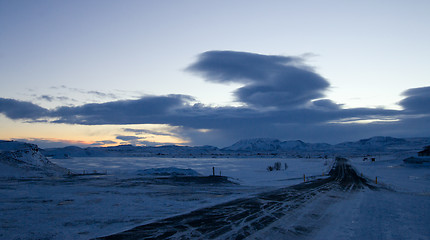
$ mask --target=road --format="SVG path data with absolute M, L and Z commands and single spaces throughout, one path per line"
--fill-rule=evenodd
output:
M 278 236 L 272 238 L 295 239 L 302 239 L 310 236 L 324 221 L 328 214 L 323 212 L 330 204 L 341 199 L 345 192 L 351 192 L 365 188 L 375 189 L 377 187 L 367 179 L 360 176 L 343 157 L 337 159 L 327 178 L 319 179 L 261 194 L 252 197 L 239 199 L 222 204 L 198 210 L 185 214 L 164 219 L 159 221 L 136 227 L 126 231 L 98 238 L 107 240 L 130 239 L 243 239 L 249 237 L 253 239 L 269 239 L 273 236 Z

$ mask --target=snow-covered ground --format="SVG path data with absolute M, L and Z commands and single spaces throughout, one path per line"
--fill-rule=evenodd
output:
M 107 173 L 107 175 L 31 178 L 2 178 L 0 184 L 0 239 L 87 239 L 126 230 L 138 225 L 212 205 L 270 190 L 303 182 L 303 174 L 307 177 L 320 176 L 327 173 L 333 161 L 329 159 L 236 158 L 113 158 L 87 158 L 51 159 L 55 164 L 69 169 L 76 173 L 91 172 Z M 368 189 L 337 196 L 340 200 L 329 206 L 325 211 L 326 221 L 322 221 L 319 230 L 312 233 L 311 237 L 319 239 L 419 239 L 429 239 L 430 179 L 430 168 L 426 166 L 416 166 L 404 165 L 401 157 L 391 156 L 378 157 L 376 162 L 362 161 L 362 157 L 350 159 L 354 167 L 365 176 L 371 179 L 378 177 L 378 184 L 382 184 L 392 190 L 374 191 Z M 140 174 L 144 169 L 172 168 L 191 169 L 204 176 L 212 174 L 212 166 L 217 174 L 228 176 L 233 183 L 208 184 L 163 182 L 150 176 Z M 270 172 L 265 169 L 279 160 L 283 170 Z M 289 167 L 284 170 L 285 162 Z
M 406 158 L 403 154 L 399 156 L 395 155 L 387 155 L 383 156 L 374 156 L 376 160 L 375 162 L 369 161 L 363 161 L 363 158 L 350 158 L 351 162 L 356 168 L 360 172 L 372 180 L 377 180 L 398 192 L 406 192 L 424 194 L 430 195 L 430 164 L 407 164 L 402 161 Z
M 405 156 L 387 155 L 385 156 L 374 156 L 376 161 L 363 161 L 363 158 L 352 158 L 351 161 L 354 167 L 370 179 L 376 181 L 377 177 L 378 184 L 387 187 L 389 190 L 383 190 L 375 191 L 368 189 L 353 193 L 342 201 L 337 202 L 328 208 L 326 212 L 330 212 L 332 217 L 328 220 L 326 225 L 312 238 L 317 239 L 424 239 L 430 239 L 430 166 L 418 164 L 404 164 L 403 160 Z
M 373 191 L 369 189 L 354 193 L 350 196 L 330 206 L 326 210 L 332 216 L 326 222 L 321 230 L 317 232 L 313 239 L 354 239 L 358 240 L 365 239 L 409 239 L 424 240 L 430 238 L 430 227 L 429 229 L 430 217 L 429 211 L 430 205 L 430 196 L 423 193 L 416 194 L 380 191 Z
M 284 186 L 298 183 L 303 181 L 303 175 L 310 176 L 321 175 L 328 172 L 333 161 L 332 159 L 281 158 L 159 158 L 155 157 L 147 158 L 137 158 L 131 157 L 127 158 L 111 157 L 93 157 L 89 158 L 51 159 L 52 162 L 78 173 L 97 171 L 124 177 L 134 175 L 137 171 L 145 169 L 174 167 L 184 169 L 192 169 L 205 176 L 213 174 L 213 167 L 215 167 L 215 174 L 230 177 L 232 181 L 237 181 L 240 185 L 259 186 Z M 275 162 L 281 162 L 281 171 L 267 171 L 267 166 L 273 166 Z M 287 165 L 287 170 L 285 170 L 285 162 Z
M 330 161 L 321 159 L 268 159 L 262 158 L 246 159 L 194 158 L 190 159 L 160 158 L 73 158 L 71 159 L 51 159 L 55 164 L 69 169 L 76 173 L 91 172 L 107 173 L 107 175 L 72 176 L 61 178 L 3 178 L 0 184 L 0 222 L 1 226 L 0 239 L 86 239 L 113 233 L 159 219 L 238 198 L 273 189 L 303 182 L 303 174 L 309 177 L 326 173 L 330 166 Z M 147 169 L 169 167 L 192 169 L 203 175 L 211 175 L 214 166 L 217 176 L 220 172 L 224 176 L 228 176 L 235 184 L 185 184 L 159 181 L 149 176 L 142 176 L 142 170 Z M 282 170 L 288 164 L 287 170 L 268 172 L 266 168 L 278 161 L 282 163 Z

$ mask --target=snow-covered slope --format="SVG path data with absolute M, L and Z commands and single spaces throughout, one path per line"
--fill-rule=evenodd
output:
M 154 147 L 137 146 L 127 145 L 118 145 L 120 146 L 106 147 L 94 147 L 82 148 L 73 146 L 62 148 L 50 148 L 42 150 L 43 154 L 48 157 L 59 159 L 74 157 L 147 157 L 158 156 L 181 157 L 198 157 L 202 156 L 205 157 L 222 154 L 222 152 L 217 147 L 209 146 L 198 146 L 194 147 L 170 145 Z
M 338 151 L 366 152 L 372 153 L 377 152 L 387 152 L 412 151 L 417 151 L 421 149 L 430 143 L 430 138 L 398 138 L 377 136 L 367 139 L 363 139 L 356 142 L 348 142 L 342 143 L 335 145 L 335 149 Z
M 229 147 L 224 148 L 223 150 L 236 151 L 274 151 L 281 150 L 281 141 L 277 139 L 267 138 L 257 138 L 255 139 L 244 139 L 237 142 L 236 143 Z
M 49 176 L 66 174 L 68 170 L 57 165 L 49 161 L 41 152 L 37 145 L 32 144 L 13 141 L 0 141 L 0 177 L 17 177 L 40 176 L 48 175 Z
M 277 139 L 265 138 L 257 138 L 255 139 L 247 139 L 241 140 L 229 147 L 224 148 L 223 150 L 232 151 L 240 151 L 255 152 L 259 151 L 270 152 L 282 152 L 296 150 L 308 151 L 317 150 L 328 150 L 332 149 L 332 145 L 324 143 L 306 143 L 300 140 L 288 141 L 281 141 Z
M 74 157 L 101 157 L 114 155 L 115 151 L 110 151 L 110 149 L 108 148 L 93 147 L 83 148 L 75 146 L 67 146 L 69 147 L 59 148 L 54 148 L 42 149 L 42 152 L 45 156 L 60 159 Z M 126 152 L 131 150 L 124 149 L 123 152 Z M 123 148 L 123 146 L 118 146 L 115 148 Z M 130 146 L 134 148 L 134 147 L 130 145 L 126 145 L 126 146 Z
M 382 153 L 405 152 L 416 152 L 420 150 L 425 146 L 430 145 L 430 138 L 396 138 L 390 137 L 379 136 L 352 142 L 346 142 L 334 145 L 332 145 L 325 143 L 306 143 L 300 140 L 292 141 L 281 141 L 277 139 L 263 138 L 249 139 L 241 140 L 229 147 L 222 149 L 222 151 L 255 153 L 262 152 L 293 154 L 346 154 L 369 154 Z
M 343 148 L 365 149 L 384 149 L 390 146 L 406 145 L 409 142 L 405 139 L 388 137 L 376 136 L 378 137 L 374 137 L 366 139 L 362 139 L 358 141 L 354 142 L 348 142 L 337 144 L 336 147 Z

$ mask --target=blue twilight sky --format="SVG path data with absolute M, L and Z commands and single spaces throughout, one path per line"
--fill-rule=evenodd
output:
M 242 138 L 261 137 L 273 137 L 285 140 L 298 139 L 313 142 L 321 141 L 333 143 L 378 135 L 388 135 L 402 137 L 429 136 L 430 72 L 428 65 L 430 61 L 430 1 L 111 1 L 107 0 L 99 1 L 14 1 L 0 0 L 0 139 L 16 139 L 34 142 L 42 146 L 85 145 L 100 146 L 129 143 L 139 145 L 176 144 L 226 146 Z

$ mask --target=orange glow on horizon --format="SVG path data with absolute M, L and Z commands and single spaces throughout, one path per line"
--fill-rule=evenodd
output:
M 0 127 L 0 139 L 6 140 L 23 139 L 30 141 L 38 142 L 57 143 L 64 145 L 98 146 L 102 147 L 113 146 L 124 144 L 130 144 L 140 146 L 147 145 L 146 142 L 154 143 L 150 145 L 177 144 L 185 144 L 189 142 L 173 132 L 178 128 L 173 126 L 158 124 L 115 125 L 78 125 L 66 124 L 44 123 L 29 123 L 11 120 L 0 114 L 0 120 L 3 124 Z M 121 136 L 127 136 L 136 138 L 136 141 L 131 140 L 127 141 L 121 140 Z M 134 132 L 124 130 L 131 129 L 137 130 Z

